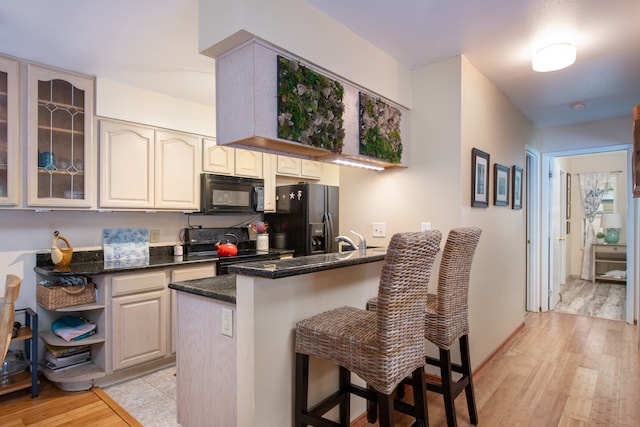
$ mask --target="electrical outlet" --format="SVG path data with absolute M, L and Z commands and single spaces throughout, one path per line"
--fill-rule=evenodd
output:
M 420 225 L 420 231 L 422 232 L 427 231 L 432 229 L 432 227 L 431 222 L 421 222 Z
M 373 231 L 372 233 L 373 237 L 385 237 L 386 232 L 385 227 L 386 229 L 386 224 L 382 222 L 376 222 L 378 223 L 373 223 Z
M 233 312 L 231 308 L 221 307 L 222 319 L 222 334 L 231 337 L 233 336 Z
M 149 232 L 149 242 L 152 243 L 158 243 L 159 241 L 160 232 L 159 229 L 150 229 Z

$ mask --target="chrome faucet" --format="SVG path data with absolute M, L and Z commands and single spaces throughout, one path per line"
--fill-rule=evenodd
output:
M 352 239 L 346 236 L 337 236 L 335 239 L 336 242 L 342 242 L 346 243 L 351 246 L 353 250 L 359 249 L 360 252 L 365 252 L 366 250 L 366 242 L 365 238 L 361 235 L 351 230 L 351 232 L 359 238 L 359 243 L 356 247 L 356 245 Z

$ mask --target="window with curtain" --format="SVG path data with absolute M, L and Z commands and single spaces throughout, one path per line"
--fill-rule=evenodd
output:
M 617 175 L 611 174 L 608 180 L 606 188 L 601 202 L 597 210 L 593 223 L 595 233 L 604 232 L 601 226 L 601 218 L 602 214 L 617 213 L 615 196 L 616 192 Z M 584 250 L 585 241 L 586 223 L 587 220 L 582 210 L 581 223 L 582 233 L 581 246 Z

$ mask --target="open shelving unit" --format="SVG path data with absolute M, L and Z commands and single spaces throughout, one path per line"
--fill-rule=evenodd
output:
M 0 395 L 2 395 L 31 387 L 31 393 L 32 397 L 38 397 L 38 343 L 36 337 L 38 334 L 38 314 L 29 308 L 16 310 L 16 313 L 24 312 L 25 318 L 25 325 L 19 329 L 16 337 L 12 338 L 11 343 L 24 342 L 24 350 L 26 355 L 29 360 L 29 371 L 22 372 L 18 374 L 11 376 L 7 384 L 4 385 L 0 384 Z

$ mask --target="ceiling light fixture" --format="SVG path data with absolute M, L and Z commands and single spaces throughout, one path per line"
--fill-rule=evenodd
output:
M 556 43 L 544 47 L 535 52 L 532 58 L 532 67 L 534 71 L 541 72 L 547 72 L 559 70 L 567 67 L 573 64 L 576 59 L 576 47 L 569 43 Z
M 570 107 L 573 110 L 581 110 L 585 108 L 585 104 L 582 102 L 575 102 L 571 104 Z

